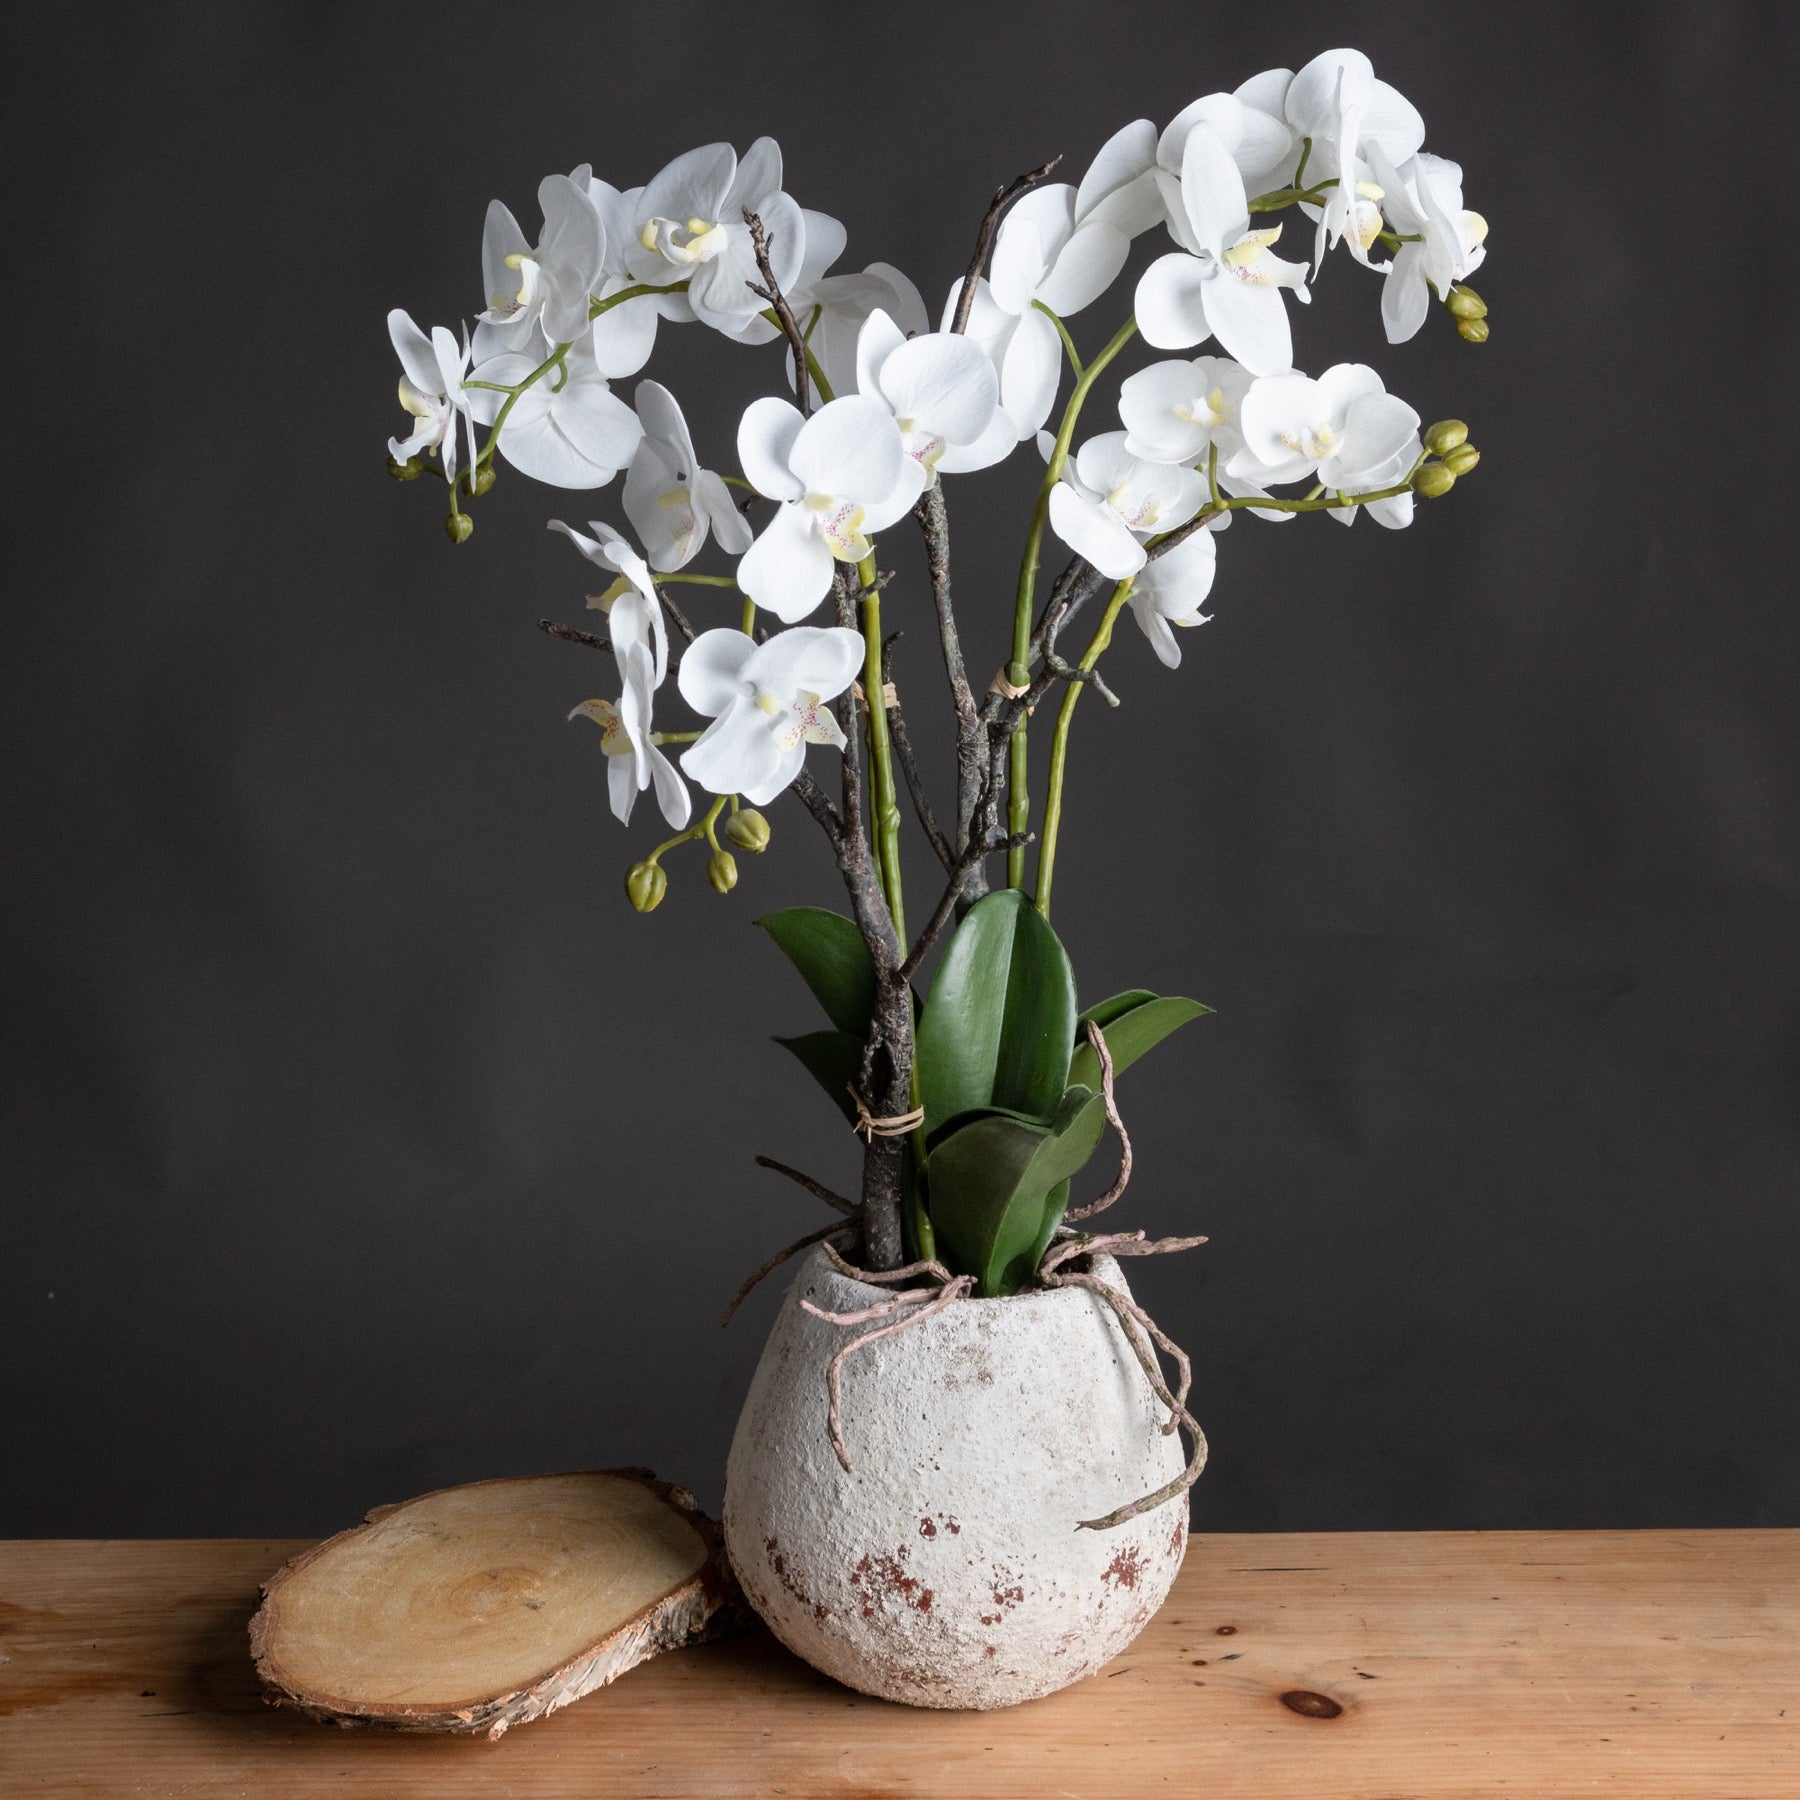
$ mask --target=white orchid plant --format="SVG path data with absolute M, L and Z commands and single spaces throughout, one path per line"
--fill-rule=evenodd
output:
M 451 540 L 463 543 L 500 463 L 542 483 L 581 494 L 620 484 L 625 522 L 551 523 L 601 574 L 605 634 L 545 622 L 552 634 L 611 652 L 615 682 L 571 713 L 598 723 L 612 809 L 625 824 L 647 790 L 674 835 L 631 864 L 625 890 L 640 913 L 661 903 L 675 852 L 703 844 L 712 888 L 733 890 L 739 852 L 768 848 L 767 808 L 790 789 L 826 835 L 848 891 L 849 913 L 792 907 L 759 920 L 822 1002 L 830 1028 L 783 1040 L 864 1138 L 861 1199 L 839 1199 L 869 1272 L 925 1267 L 987 1296 L 1016 1292 L 1068 1253 L 1069 1225 L 1117 1196 L 1070 1211 L 1070 1184 L 1117 1118 L 1112 1077 L 1204 1007 L 1137 989 L 1081 1010 L 1069 960 L 1050 923 L 1071 725 L 1086 687 L 1117 704 L 1100 665 L 1127 610 L 1162 664 L 1173 670 L 1214 586 L 1219 535 L 1241 511 L 1274 522 L 1308 512 L 1407 527 L 1417 498 L 1444 496 L 1479 460 L 1458 420 L 1429 426 L 1364 363 L 1296 369 L 1290 323 L 1336 247 L 1378 280 L 1387 341 L 1411 339 L 1438 304 L 1465 341 L 1486 340 L 1486 306 L 1465 282 L 1484 257 L 1485 221 L 1462 206 L 1460 168 L 1425 151 L 1421 116 L 1352 49 L 1197 99 L 1163 129 L 1138 119 L 1108 140 L 1078 184 L 1051 182 L 1048 163 L 998 193 L 935 328 L 918 287 L 890 264 L 835 275 L 845 229 L 790 197 L 775 143 L 690 150 L 639 187 L 616 188 L 584 166 L 542 182 L 535 244 L 499 201 L 489 209 L 482 249 L 486 305 L 460 333 L 389 315 L 411 435 L 390 441 L 390 473 L 444 483 Z M 626 401 L 613 386 L 646 368 L 663 326 L 700 326 L 749 347 L 768 346 L 773 387 L 740 417 L 734 474 L 704 465 L 674 392 L 646 378 Z M 957 771 L 952 811 L 935 811 L 920 780 L 889 662 L 887 546 L 902 530 L 922 534 L 927 575 L 906 607 L 936 632 L 947 678 Z M 953 603 L 946 486 L 1025 447 L 1044 461 L 1013 595 Z M 1168 242 L 1140 271 L 1125 321 L 1085 360 L 1070 321 L 1110 293 L 1145 235 Z M 909 928 L 898 794 L 904 784 L 940 868 L 934 904 Z M 1124 379 L 1107 429 L 1088 410 L 1102 378 L 1139 340 L 1161 354 Z M 1040 811 L 1029 780 L 1028 743 L 1040 706 L 1053 715 Z M 673 594 L 730 596 L 726 621 L 697 629 Z M 973 678 L 963 628 L 994 638 L 994 678 Z M 1312 224 L 1305 260 L 1277 256 L 1287 212 Z M 663 730 L 669 679 L 699 725 Z M 1048 586 L 1039 572 L 1048 533 L 1072 554 Z M 940 941 L 946 944 L 927 993 L 914 985 Z M 1073 662 L 1062 647 L 1078 621 L 1091 629 Z

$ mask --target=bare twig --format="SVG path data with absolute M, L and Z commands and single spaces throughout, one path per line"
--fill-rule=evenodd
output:
M 811 412 L 811 392 L 806 343 L 787 299 L 776 280 L 771 265 L 767 235 L 762 220 L 750 208 L 743 208 L 743 217 L 749 230 L 762 284 L 746 283 L 751 290 L 771 306 L 789 343 L 794 363 L 796 395 L 799 409 L 804 415 Z
M 657 586 L 655 590 L 660 601 L 683 638 L 685 642 L 692 643 L 696 635 L 694 627 L 682 610 L 662 586 Z
M 854 1230 L 854 1225 L 846 1223 L 827 1226 L 800 1238 L 771 1257 L 744 1282 L 720 1317 L 720 1328 L 727 1326 L 742 1302 L 764 1278 L 801 1250 L 835 1236 L 848 1234 Z
M 783 1175 L 844 1216 L 855 1218 L 860 1208 L 800 1171 L 773 1158 L 757 1155 L 753 1158 L 757 1165 Z
M 1090 1203 L 1067 1213 L 1064 1218 L 1072 1221 L 1087 1218 L 1107 1209 L 1122 1196 L 1130 1179 L 1133 1163 L 1132 1146 L 1117 1107 L 1114 1092 L 1114 1064 L 1103 1030 L 1091 1018 L 1086 1025 L 1086 1034 L 1100 1063 L 1103 1101 L 1107 1119 L 1119 1138 L 1121 1147 L 1120 1166 L 1114 1182 L 1102 1196 Z
M 539 619 L 539 628 L 553 638 L 597 649 L 605 650 L 611 648 L 608 640 L 594 633 L 575 627 L 557 623 L 547 619 Z
M 909 980 L 950 922 L 964 893 L 967 881 L 988 855 L 1013 848 L 1022 848 L 1035 841 L 1036 833 L 1028 832 L 1011 835 L 996 832 L 978 837 L 950 869 L 950 878 L 935 910 L 899 969 L 901 980 Z
M 884 700 L 887 706 L 891 742 L 918 819 L 946 872 L 954 870 L 956 854 L 945 835 L 927 795 L 917 765 L 897 693 L 892 687 L 891 649 L 901 633 L 896 630 L 883 645 Z
M 983 218 L 977 236 L 976 247 L 963 283 L 951 329 L 955 333 L 965 333 L 972 307 L 978 281 L 982 274 L 1002 213 L 1012 200 L 1047 177 L 1063 158 L 1059 153 L 1044 164 L 1015 178 L 997 190 Z

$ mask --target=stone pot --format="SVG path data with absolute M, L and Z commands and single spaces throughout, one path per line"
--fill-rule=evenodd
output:
M 818 1669 L 865 1693 L 924 1707 L 992 1709 L 1047 1695 L 1092 1673 L 1122 1652 L 1164 1600 L 1185 1553 L 1187 1494 L 1105 1531 L 1078 1528 L 1176 1479 L 1187 1458 L 1109 1306 L 1079 1287 L 963 1301 L 850 1357 L 842 1368 L 842 1431 L 856 1472 L 842 1469 L 828 1437 L 827 1364 L 857 1327 L 839 1327 L 801 1310 L 802 1296 L 828 1312 L 849 1312 L 880 1302 L 885 1292 L 841 1275 L 815 1250 L 788 1291 L 754 1377 L 730 1450 L 724 1513 L 726 1548 L 747 1597 L 783 1643 Z M 1092 1273 L 1128 1294 L 1115 1261 L 1096 1256 Z

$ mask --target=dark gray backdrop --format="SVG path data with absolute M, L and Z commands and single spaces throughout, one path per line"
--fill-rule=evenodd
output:
M 448 322 L 477 306 L 480 216 L 495 193 L 526 215 L 538 176 L 588 158 L 623 183 L 709 137 L 779 136 L 794 193 L 849 223 L 849 267 L 891 258 L 940 295 L 996 182 L 1061 148 L 1077 172 L 1112 128 L 1342 40 L 1341 7 L 715 6 L 206 6 L 39 11 L 12 45 L 10 290 L 15 364 L 7 494 L 5 1177 L 0 1263 L 0 1532 L 316 1532 L 430 1485 L 505 1472 L 643 1461 L 717 1499 L 726 1441 L 775 1293 L 719 1334 L 719 1303 L 767 1250 L 819 1222 L 809 1200 L 748 1162 L 761 1149 L 851 1182 L 853 1144 L 766 1034 L 812 1027 L 810 1001 L 748 919 L 773 904 L 834 900 L 833 874 L 795 802 L 773 807 L 776 847 L 721 901 L 687 856 L 653 919 L 626 910 L 620 872 L 654 833 L 612 823 L 592 729 L 562 723 L 600 668 L 533 622 L 579 616 L 583 570 L 542 520 L 619 513 L 503 476 L 467 548 L 447 546 L 428 490 L 384 478 L 382 439 L 399 425 L 384 310 Z M 1352 35 L 1417 103 L 1493 225 L 1486 349 L 1459 344 L 1441 316 L 1398 352 L 1380 342 L 1377 284 L 1336 255 L 1296 336 L 1306 366 L 1366 354 L 1426 415 L 1470 418 L 1487 461 L 1409 533 L 1241 522 L 1223 541 L 1215 617 L 1170 676 L 1128 627 L 1113 658 L 1125 709 L 1081 716 L 1057 916 L 1089 997 L 1143 982 L 1219 1008 L 1129 1078 L 1134 1222 L 1213 1234 L 1204 1252 L 1142 1273 L 1142 1291 L 1193 1353 L 1215 1460 L 1195 1499 L 1206 1528 L 1796 1523 L 1796 653 L 1789 454 L 1796 395 L 1790 8 L 1359 8 Z M 964 498 L 957 542 L 966 631 L 997 662 L 1030 474 L 1025 456 Z M 775 362 L 670 331 L 658 360 L 727 468 L 731 412 Z M 913 564 L 901 556 L 899 676 L 922 737 L 940 692 Z M 1109 332 L 1125 286 L 1076 322 L 1090 350 Z

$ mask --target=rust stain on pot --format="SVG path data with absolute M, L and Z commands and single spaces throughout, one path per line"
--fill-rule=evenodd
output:
M 1023 1586 L 1009 1570 L 996 1566 L 992 1571 L 993 1582 L 991 1596 L 994 1612 L 979 1615 L 981 1624 L 989 1626 L 998 1624 L 1008 1611 L 1024 1602 L 1025 1594 Z
M 830 1609 L 812 1599 L 805 1591 L 791 1571 L 775 1537 L 767 1537 L 765 1541 L 765 1550 L 770 1559 L 770 1564 L 783 1589 L 800 1605 L 810 1611 L 816 1621 L 823 1622 L 831 1617 Z
M 903 1544 L 895 1554 L 867 1553 L 851 1569 L 850 1582 L 859 1597 L 861 1618 L 871 1619 L 882 1602 L 895 1599 L 922 1613 L 930 1612 L 934 1599 L 934 1591 L 906 1573 L 905 1564 L 910 1551 Z
M 1143 1573 L 1144 1558 L 1142 1550 L 1137 1545 L 1128 1545 L 1121 1548 L 1102 1573 L 1102 1580 L 1123 1589 L 1136 1590 Z
M 931 1519 L 928 1517 L 921 1520 L 919 1526 L 919 1532 L 920 1536 L 928 1539 L 937 1537 L 937 1527 Z
M 1329 1719 L 1339 1717 L 1344 1709 L 1341 1703 L 1325 1695 L 1309 1690 L 1290 1690 L 1279 1695 L 1281 1703 L 1291 1711 L 1305 1717 L 1317 1719 Z

